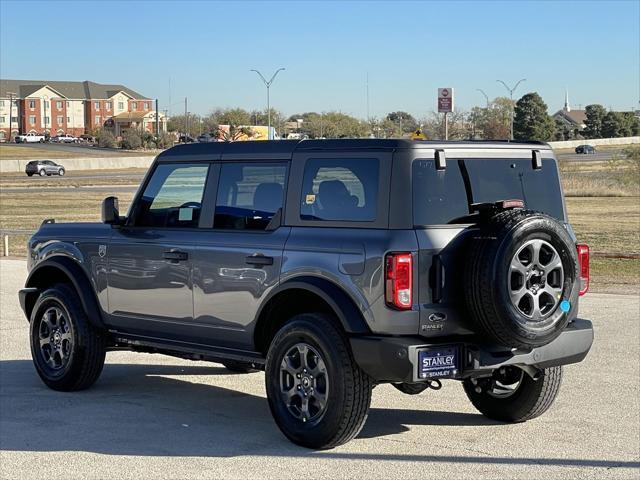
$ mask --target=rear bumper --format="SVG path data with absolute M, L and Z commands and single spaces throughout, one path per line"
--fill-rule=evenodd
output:
M 516 366 L 529 366 L 539 369 L 580 362 L 585 358 L 593 342 L 593 328 L 589 320 L 575 319 L 556 340 L 544 346 L 527 351 L 507 350 L 503 347 L 484 345 L 476 343 L 450 341 L 436 344 L 425 344 L 420 337 L 390 337 L 374 336 L 352 337 L 350 341 L 355 360 L 362 369 L 377 382 L 416 382 L 421 381 L 418 375 L 418 353 L 421 349 L 444 345 L 456 345 L 459 349 L 459 369 L 453 378 L 461 379 L 486 375 L 499 367 L 511 365 Z

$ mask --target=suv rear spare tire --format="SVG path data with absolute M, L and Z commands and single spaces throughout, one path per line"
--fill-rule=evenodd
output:
M 569 311 L 577 305 L 578 289 L 577 283 L 578 267 L 576 247 L 563 225 L 550 216 L 537 212 L 519 209 L 503 211 L 492 216 L 479 224 L 479 231 L 472 237 L 464 274 L 464 297 L 471 316 L 480 329 L 491 340 L 511 348 L 530 348 L 545 345 L 559 336 L 568 323 Z

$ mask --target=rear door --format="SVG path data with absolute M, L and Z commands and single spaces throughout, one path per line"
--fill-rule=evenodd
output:
M 491 203 L 503 200 L 518 199 L 524 201 L 525 208 L 544 212 L 564 223 L 565 214 L 556 161 L 549 152 L 542 154 L 542 168 L 537 169 L 533 166 L 531 150 L 522 149 L 509 152 L 457 151 L 447 151 L 446 168 L 438 170 L 432 157 L 416 158 L 412 163 L 413 222 L 419 245 L 419 299 L 421 306 L 421 333 L 428 336 L 437 336 L 468 333 L 472 328 L 464 329 L 466 316 L 460 306 L 464 302 L 462 278 L 466 248 L 466 236 L 474 233 L 468 227 L 476 222 L 470 208 L 471 203 Z
M 157 336 L 169 335 L 173 337 L 182 334 L 184 327 L 193 320 L 193 305 L 191 271 L 193 257 L 198 237 L 197 233 L 202 206 L 205 184 L 210 167 L 208 163 L 168 163 L 157 165 L 132 211 L 132 217 L 126 226 L 114 229 L 108 249 L 108 290 L 110 323 L 122 331 Z
M 201 240 L 194 253 L 193 266 L 194 296 L 194 323 L 208 330 L 206 342 L 214 345 L 250 350 L 253 345 L 253 327 L 259 309 L 269 292 L 278 285 L 284 246 L 291 228 L 279 226 L 278 218 L 283 218 L 284 201 L 288 170 L 288 161 L 235 161 L 216 165 L 214 182 L 217 186 L 213 223 L 210 230 L 201 235 Z

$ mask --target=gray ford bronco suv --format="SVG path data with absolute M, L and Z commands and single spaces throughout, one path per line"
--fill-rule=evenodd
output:
M 357 436 L 366 419 L 374 386 L 389 382 L 407 395 L 440 388 L 442 379 L 461 381 L 472 404 L 485 416 L 505 422 L 524 422 L 546 412 L 559 392 L 563 365 L 582 361 L 593 341 L 592 323 L 578 317 L 579 297 L 589 289 L 589 250 L 578 242 L 567 220 L 556 160 L 547 144 L 502 142 L 440 142 L 366 139 L 213 143 L 178 145 L 160 154 L 150 168 L 125 217 L 119 215 L 117 199 L 109 196 L 102 204 L 102 223 L 60 224 L 48 219 L 29 241 L 28 280 L 18 296 L 30 325 L 30 344 L 36 371 L 49 388 L 64 391 L 86 389 L 99 378 L 107 351 L 122 349 L 223 363 L 232 373 L 264 369 L 268 402 L 277 425 L 292 442 L 311 448 L 332 448 Z

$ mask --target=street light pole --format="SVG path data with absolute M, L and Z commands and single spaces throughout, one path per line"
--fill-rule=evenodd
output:
M 272 139 L 271 126 L 270 98 L 270 87 L 279 72 L 285 70 L 285 68 L 278 68 L 268 82 L 265 77 L 259 71 L 255 69 L 251 69 L 250 71 L 256 72 L 259 76 L 265 85 L 267 90 L 267 102 L 268 124 L 268 139 L 270 140 Z
M 502 84 L 509 92 L 511 101 L 512 109 L 511 115 L 510 138 L 512 141 L 514 138 L 513 130 L 514 122 L 514 117 L 515 107 L 513 103 L 513 94 L 515 90 L 516 90 L 520 83 L 521 83 L 527 80 L 523 78 L 517 82 L 513 88 L 509 88 L 505 82 L 501 80 L 497 80 L 497 82 Z
M 486 103 L 487 109 L 489 106 L 489 98 L 487 94 L 481 89 L 477 88 L 476 90 L 480 92 L 485 98 L 486 99 Z

